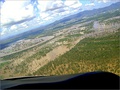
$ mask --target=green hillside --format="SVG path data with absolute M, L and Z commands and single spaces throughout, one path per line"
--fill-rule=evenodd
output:
M 111 35 L 106 36 L 97 38 L 86 38 L 81 41 L 72 49 L 63 55 L 59 57 L 53 61 L 49 62 L 48 64 L 44 66 L 34 73 L 32 74 L 37 75 L 60 75 L 65 74 L 82 73 L 87 72 L 100 70 L 105 71 L 111 72 L 120 76 L 120 72 L 119 63 L 120 63 L 119 56 L 120 47 L 119 46 L 119 38 L 120 28 L 118 32 Z

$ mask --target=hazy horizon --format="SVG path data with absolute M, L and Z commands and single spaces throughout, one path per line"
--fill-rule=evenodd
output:
M 0 14 L 1 18 L 1 26 L 0 31 L 1 39 L 4 38 L 17 34 L 19 34 L 23 32 L 28 31 L 35 28 L 40 26 L 42 25 L 46 25 L 51 23 L 57 20 L 59 20 L 63 18 L 77 13 L 82 11 L 95 9 L 105 7 L 110 5 L 114 3 L 120 1 L 118 0 L 113 1 L 111 0 L 83 0 L 85 1 L 81 0 L 49 0 L 45 1 L 39 0 L 32 0 L 12 1 L 1 0 L 1 8 L 0 6 L 1 12 Z

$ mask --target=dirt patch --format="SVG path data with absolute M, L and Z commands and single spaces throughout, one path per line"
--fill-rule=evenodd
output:
M 46 54 L 47 55 L 38 60 L 33 60 L 30 64 L 29 62 L 28 68 L 28 72 L 26 73 L 30 73 L 31 72 L 32 73 L 36 71 L 40 68 L 45 65 L 49 62 L 52 61 L 61 55 L 62 55 L 74 47 L 79 41 L 83 39 L 83 37 L 81 37 L 79 38 L 73 42 L 72 41 L 72 45 L 69 49 L 66 45 L 62 45 L 55 48 L 53 50 Z
M 70 50 L 65 46 L 63 45 L 61 46 L 59 46 L 53 49 L 53 50 L 46 54 L 47 55 L 43 57 L 39 60 L 33 60 L 28 66 L 28 73 L 32 72 L 30 73 L 32 73 L 36 71 L 41 67 L 48 63 L 49 62 L 53 60 L 59 56 L 63 54 L 68 51 Z

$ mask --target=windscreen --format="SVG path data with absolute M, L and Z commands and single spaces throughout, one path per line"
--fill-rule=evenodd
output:
M 22 77 L 46 76 L 57 75 L 63 75 L 80 73 L 84 73 L 98 71 L 104 71 L 113 73 L 120 76 L 119 59 L 119 48 L 120 19 L 120 0 L 0 0 L 0 79 L 4 79 Z

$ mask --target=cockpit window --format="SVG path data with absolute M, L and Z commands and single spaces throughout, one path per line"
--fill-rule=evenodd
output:
M 0 0 L 0 32 L 0 79 L 4 79 L 20 77 L 29 76 L 41 76 L 62 75 L 69 74 L 82 73 L 96 71 L 105 71 L 113 73 L 120 76 L 119 69 L 119 44 L 120 22 L 120 1 L 118 0 L 77 0 Z

